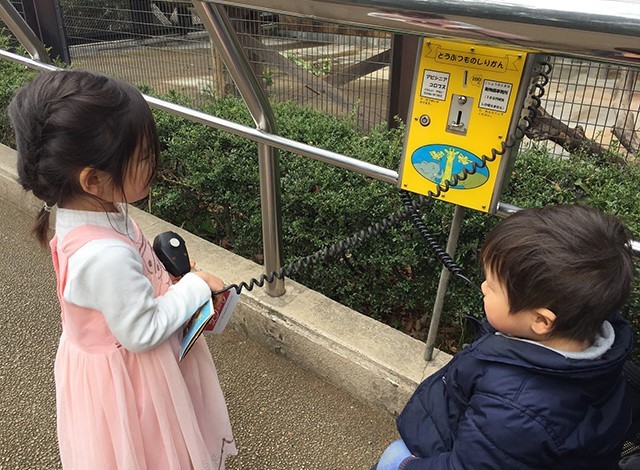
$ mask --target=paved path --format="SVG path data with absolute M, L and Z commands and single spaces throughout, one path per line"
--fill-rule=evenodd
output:
M 284 358 L 263 348 L 239 332 L 229 331 L 208 339 L 226 397 L 240 454 L 229 461 L 228 469 L 274 470 L 293 469 L 369 469 L 389 441 L 396 438 L 394 422 L 390 416 L 362 403 Z M 55 433 L 55 409 L 52 367 L 59 333 L 59 310 L 54 289 L 54 278 L 48 251 L 40 249 L 29 234 L 32 217 L 0 198 L 0 336 L 0 469 L 60 469 Z

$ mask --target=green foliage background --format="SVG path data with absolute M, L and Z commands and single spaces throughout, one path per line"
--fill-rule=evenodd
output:
M 18 88 L 34 77 L 36 73 L 26 67 L 4 60 L 0 60 L 0 142 L 11 147 L 15 147 L 15 142 L 8 115 L 8 105 L 13 95 Z M 12 50 L 9 37 L 0 27 L 0 49 L 5 50 Z M 16 53 L 24 53 L 23 47 L 18 47 Z
M 261 237 L 258 168 L 255 143 L 158 112 L 156 116 L 163 142 L 163 169 L 153 191 L 152 209 L 157 215 L 228 248 L 245 257 L 261 262 Z M 298 281 L 354 309 L 421 337 L 426 333 L 415 321 L 431 312 L 441 269 L 440 265 L 409 221 L 326 264 L 318 265 L 292 277 Z M 398 190 L 393 186 L 283 151 L 281 155 L 283 232 L 285 264 L 311 253 L 328 244 L 339 241 L 401 208 Z M 585 155 L 562 159 L 550 157 L 545 149 L 533 147 L 518 155 L 510 183 L 500 200 L 523 207 L 562 203 L 583 203 L 620 216 L 636 236 L 640 237 L 640 201 L 637 190 L 640 184 L 640 171 L 634 162 L 620 167 L 612 154 L 611 162 Z M 286 103 L 273 106 L 283 136 L 364 160 L 388 168 L 398 168 L 402 150 L 403 129 L 377 129 L 366 135 L 359 133 L 351 120 L 333 118 L 313 110 Z M 483 276 L 477 265 L 477 254 L 486 233 L 499 221 L 497 217 L 467 210 L 455 259 L 478 285 Z M 447 332 L 447 326 L 460 326 L 465 315 L 482 316 L 481 296 L 461 281 L 453 278 L 445 300 L 443 333 Z M 424 210 L 424 218 L 432 233 L 445 245 L 453 213 L 453 206 L 437 200 Z M 218 99 L 212 97 L 204 110 L 213 115 L 251 125 L 251 120 L 242 102 L 234 98 Z M 637 328 L 640 293 L 637 286 L 625 312 Z M 462 337 L 450 338 L 442 334 L 440 346 L 455 349 Z M 167 99 L 181 101 L 174 94 Z
M 254 142 L 158 111 L 154 111 L 161 139 L 163 163 L 148 206 L 154 214 L 254 261 L 262 262 L 261 229 L 257 151 Z M 410 222 L 405 222 L 338 258 L 296 274 L 294 279 L 354 309 L 421 338 L 427 333 L 416 319 L 430 316 L 442 268 Z M 322 163 L 281 151 L 282 213 L 285 263 L 301 258 L 331 243 L 339 241 L 400 209 L 402 205 L 396 187 Z M 562 203 L 584 203 L 621 217 L 631 230 L 636 240 L 640 239 L 640 170 L 635 162 L 620 166 L 613 157 L 609 161 L 584 155 L 561 159 L 550 157 L 544 149 L 535 147 L 524 151 L 517 157 L 513 173 L 501 200 L 522 207 Z M 365 135 L 359 132 L 351 119 L 333 118 L 311 109 L 286 103 L 273 105 L 281 135 L 389 168 L 398 168 L 402 151 L 403 129 L 376 129 Z M 453 277 L 446 297 L 438 347 L 455 351 L 462 341 L 461 328 L 464 315 L 482 316 L 482 302 L 479 293 Z M 478 285 L 483 279 L 477 264 L 477 253 L 486 234 L 500 219 L 467 209 L 455 259 Z M 13 146 L 13 137 L 6 114 L 6 108 L 15 90 L 35 74 L 23 67 L 0 60 L 0 142 Z M 453 213 L 453 205 L 437 201 L 424 208 L 424 219 L 432 234 L 445 245 Z M 212 96 L 202 111 L 251 126 L 252 121 L 242 101 L 234 98 L 219 99 Z M 637 281 L 625 311 L 637 334 L 640 330 L 640 292 Z M 173 93 L 162 98 L 190 106 L 185 97 Z

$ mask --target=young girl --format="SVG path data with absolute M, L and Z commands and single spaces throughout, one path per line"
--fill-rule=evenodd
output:
M 51 246 L 62 313 L 62 333 L 55 363 L 58 441 L 64 469 L 223 469 L 226 456 L 237 454 L 228 415 L 211 355 L 204 340 L 199 340 L 182 362 L 177 362 L 182 326 L 200 305 L 223 286 L 221 280 L 206 272 L 190 272 L 174 284 L 142 233 L 127 214 L 127 204 L 146 198 L 159 161 L 159 142 L 152 113 L 138 90 L 119 80 L 84 71 L 44 72 L 16 94 L 9 109 L 17 140 L 19 183 L 45 203 L 33 230 L 42 244 L 46 245 L 51 207 L 57 205 L 55 233 Z

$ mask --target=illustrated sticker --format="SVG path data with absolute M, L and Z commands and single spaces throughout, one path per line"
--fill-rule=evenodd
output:
M 461 148 L 455 146 L 439 144 L 431 144 L 419 148 L 414 151 L 411 157 L 411 161 L 412 165 L 419 174 L 428 180 L 436 184 L 446 181 L 450 181 L 453 175 L 460 174 L 464 168 L 469 170 L 472 169 L 472 162 L 481 163 L 481 159 L 469 152 Z M 457 185 L 451 187 L 457 189 L 470 189 L 478 187 L 484 184 L 489 179 L 489 170 L 484 166 L 483 168 L 477 168 L 475 174 L 469 174 L 466 179 L 459 181 Z
M 506 112 L 508 105 L 512 89 L 512 84 L 508 83 L 488 80 L 485 80 L 483 84 L 481 97 L 479 107 L 482 108 L 502 112 Z
M 449 80 L 449 73 L 439 72 L 431 70 L 425 69 L 423 76 L 421 92 L 422 97 L 445 101 Z

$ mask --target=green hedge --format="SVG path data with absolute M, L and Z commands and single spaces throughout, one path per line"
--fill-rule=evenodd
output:
M 163 152 L 163 166 L 153 190 L 149 207 L 154 214 L 254 261 L 262 263 L 260 200 L 256 144 L 244 139 L 155 110 Z M 410 222 L 405 222 L 326 264 L 320 264 L 295 275 L 294 279 L 358 311 L 423 339 L 426 332 L 416 321 L 432 311 L 441 267 Z M 337 242 L 398 210 L 402 205 L 396 187 L 313 160 L 282 152 L 280 156 L 281 167 L 283 232 L 285 263 L 301 258 L 331 243 Z M 581 202 L 620 216 L 640 240 L 640 170 L 634 163 L 623 166 L 584 156 L 561 159 L 551 158 L 544 149 L 534 148 L 520 153 L 502 201 L 522 207 Z M 314 110 L 286 103 L 273 106 L 281 135 L 389 168 L 398 168 L 402 151 L 403 129 L 391 130 L 377 129 L 364 136 L 357 130 L 352 120 L 332 118 Z M 482 316 L 482 300 L 477 292 L 459 280 L 452 279 L 445 302 L 438 346 L 454 352 L 463 340 L 460 327 L 464 315 Z M 477 253 L 486 233 L 499 221 L 497 217 L 467 210 L 455 259 L 478 285 L 483 280 L 477 264 Z M 6 116 L 6 107 L 15 89 L 32 77 L 34 72 L 0 59 L 0 140 L 12 146 L 13 138 Z M 435 236 L 445 245 L 453 213 L 453 206 L 438 200 L 424 209 L 425 222 Z M 212 97 L 202 111 L 251 126 L 252 121 L 243 103 L 235 98 L 217 99 Z M 640 332 L 640 294 L 637 282 L 625 312 L 633 324 L 636 332 Z M 172 94 L 165 99 L 188 105 L 189 101 L 180 95 Z
M 15 142 L 13 132 L 10 125 L 7 109 L 15 91 L 21 86 L 35 76 L 35 72 L 23 66 L 10 62 L 6 60 L 0 59 L 0 142 L 11 147 L 15 147 Z M 10 50 L 10 39 L 0 27 L 0 49 L 5 50 Z M 17 52 L 24 54 L 25 51 L 20 47 Z
M 250 141 L 158 112 L 156 116 L 162 138 L 164 160 L 162 172 L 153 192 L 152 208 L 155 214 L 257 262 L 262 261 L 259 189 L 256 145 Z M 416 320 L 431 311 L 441 269 L 440 265 L 412 225 L 407 221 L 362 246 L 351 249 L 342 257 L 296 274 L 293 278 L 341 303 L 423 338 L 426 330 L 418 327 Z M 396 187 L 309 159 L 281 152 L 283 233 L 285 264 L 309 254 L 326 245 L 343 239 L 400 208 L 401 204 Z M 639 199 L 640 171 L 634 163 L 623 167 L 584 156 L 563 159 L 551 158 L 544 149 L 534 148 L 523 152 L 517 159 L 511 181 L 501 200 L 522 207 L 579 202 L 619 215 L 640 238 Z M 286 103 L 274 105 L 280 133 L 284 136 L 389 168 L 398 168 L 402 149 L 403 130 L 375 130 L 366 135 L 359 134 L 351 120 L 333 118 L 312 110 Z M 453 279 L 445 300 L 443 324 L 439 346 L 454 350 L 462 340 L 459 326 L 464 315 L 482 316 L 482 302 L 479 294 L 461 281 Z M 497 217 L 467 210 L 455 259 L 479 285 L 483 278 L 477 264 L 477 253 L 486 233 L 499 221 Z M 425 210 L 425 222 L 434 235 L 445 245 L 454 207 L 438 200 Z M 251 125 L 251 120 L 242 102 L 236 99 L 212 99 L 203 109 L 210 114 Z M 638 312 L 640 297 L 637 286 L 626 312 L 639 329 Z M 173 94 L 169 99 L 181 99 Z

